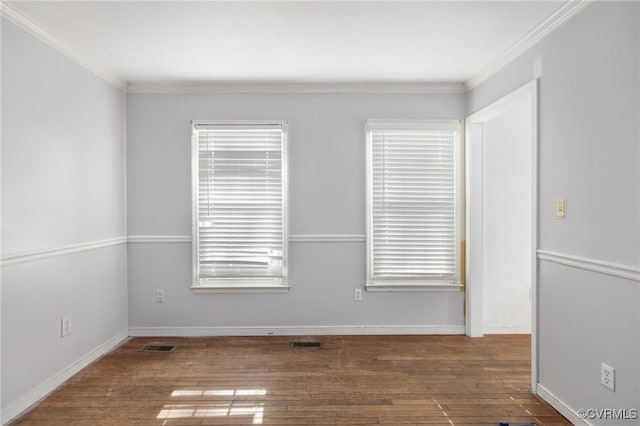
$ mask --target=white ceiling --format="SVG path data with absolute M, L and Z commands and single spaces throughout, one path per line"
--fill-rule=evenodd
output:
M 259 2 L 112 1 L 98 2 L 90 1 L 50 2 L 13 1 L 9 5 L 67 44 L 81 57 L 91 63 L 101 65 L 130 83 L 202 82 L 337 83 L 386 83 L 463 82 L 477 74 L 566 3 L 561 1 L 419 1 L 333 2 L 327 1 Z

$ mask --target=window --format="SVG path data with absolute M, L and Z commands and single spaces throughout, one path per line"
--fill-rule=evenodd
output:
M 263 291 L 284 290 L 288 289 L 287 270 L 287 128 L 285 122 L 223 122 L 202 121 L 193 123 L 192 150 L 193 244 L 193 280 L 192 287 L 196 292 L 221 291 Z
M 460 164 L 460 121 L 433 121 L 369 120 L 366 125 L 367 151 L 367 290 L 382 289 L 392 290 L 405 289 L 459 289 L 459 242 L 461 233 Z

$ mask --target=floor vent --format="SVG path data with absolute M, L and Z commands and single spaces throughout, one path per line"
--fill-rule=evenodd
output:
M 152 344 L 150 345 L 146 345 L 141 348 L 140 351 L 149 352 L 168 352 L 172 351 L 176 347 L 173 345 L 156 344 Z
M 314 341 L 292 341 L 290 345 L 291 348 L 296 349 L 318 349 L 323 347 L 322 342 Z

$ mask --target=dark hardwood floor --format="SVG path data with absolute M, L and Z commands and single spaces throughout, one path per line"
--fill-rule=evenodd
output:
M 324 342 L 322 349 L 291 349 L 291 340 L 310 340 L 306 338 L 277 337 L 191 338 L 131 338 L 112 352 L 78 374 L 20 418 L 11 425 L 83 425 L 234 425 L 238 424 L 293 425 L 326 424 L 334 425 L 375 424 L 495 425 L 501 422 L 547 425 L 570 425 L 568 421 L 547 404 L 530 393 L 530 337 L 521 335 L 495 335 L 477 339 L 460 336 L 334 336 L 311 338 Z M 170 352 L 140 352 L 141 347 L 154 342 L 173 344 L 176 348 Z

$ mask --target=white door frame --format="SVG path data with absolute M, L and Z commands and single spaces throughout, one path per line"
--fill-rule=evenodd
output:
M 466 301 L 465 334 L 471 337 L 481 337 L 483 333 L 483 260 L 482 256 L 483 238 L 483 124 L 506 112 L 516 103 L 525 99 L 529 99 L 532 124 L 532 162 L 531 166 L 532 198 L 532 271 L 532 295 L 531 374 L 531 386 L 534 393 L 538 379 L 537 370 L 537 295 L 538 291 L 537 266 L 538 231 L 538 81 L 534 80 L 469 116 L 465 120 L 466 209 Z

